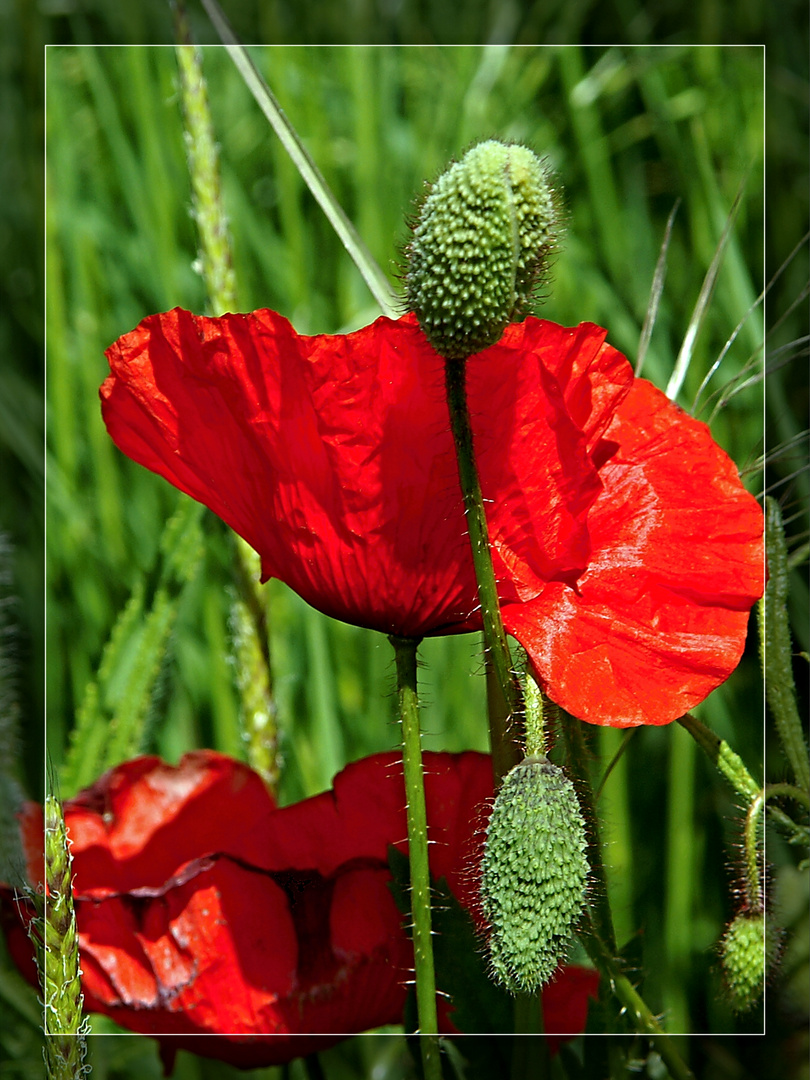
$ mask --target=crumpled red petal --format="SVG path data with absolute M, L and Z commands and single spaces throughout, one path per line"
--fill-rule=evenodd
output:
M 587 703 L 602 701 L 600 722 L 623 726 L 665 723 L 683 714 L 706 697 L 738 665 L 745 643 L 749 609 L 764 587 L 762 515 L 759 505 L 742 487 L 734 464 L 712 439 L 707 426 L 685 414 L 651 384 L 637 379 L 629 395 L 618 405 L 605 437 L 616 443 L 616 451 L 599 471 L 604 487 L 587 515 L 592 551 L 588 567 L 573 589 L 552 581 L 534 601 L 504 607 L 504 623 L 528 651 L 543 683 L 554 688 L 553 699 L 579 717 Z
M 352 764 L 336 777 L 333 790 L 279 810 L 256 774 L 243 764 L 211 751 L 194 751 L 172 767 L 151 756 L 126 762 L 64 806 L 74 859 L 74 886 L 86 1008 L 105 1013 L 128 1029 L 168 1039 L 168 1049 L 184 1047 L 246 1067 L 280 1063 L 335 1042 L 347 1034 L 401 1021 L 413 961 L 412 948 L 390 890 L 389 844 L 407 852 L 404 784 L 398 754 L 380 754 Z M 427 753 L 425 759 L 432 874 L 445 878 L 458 899 L 469 907 L 474 883 L 469 861 L 478 853 L 492 787 L 490 757 L 472 752 L 459 755 Z M 584 1026 L 588 995 L 595 993 L 593 972 L 570 997 L 578 969 L 564 970 L 548 989 L 547 1009 L 558 1018 L 547 1030 L 574 1035 Z M 33 883 L 41 871 L 42 808 L 29 806 L 23 829 Z M 8 898 L 1 906 L 12 953 L 31 979 L 30 949 Z M 445 1011 L 447 1031 L 455 1030 Z
M 469 405 L 505 623 L 527 649 L 550 697 L 583 720 L 620 726 L 670 722 L 726 678 L 739 660 L 745 637 L 745 614 L 762 590 L 761 512 L 708 432 L 633 374 L 626 360 L 605 341 L 606 331 L 587 323 L 571 329 L 531 317 L 507 328 L 500 343 L 467 360 Z M 383 318 L 351 335 L 300 336 L 283 317 L 269 311 L 207 319 L 178 309 L 148 318 L 106 350 L 112 373 L 101 388 L 103 418 L 121 450 L 210 507 L 260 552 L 264 576 L 278 577 L 326 615 L 410 638 L 476 629 L 481 625 L 444 390 L 444 367 L 410 314 L 396 321 Z M 686 537 L 690 543 L 672 563 L 673 545 Z

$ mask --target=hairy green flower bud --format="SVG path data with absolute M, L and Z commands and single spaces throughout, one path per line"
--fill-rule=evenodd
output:
M 539 158 L 527 148 L 491 140 L 477 145 L 440 176 L 423 202 L 408 249 L 407 300 L 432 346 L 447 358 L 464 358 L 497 342 L 508 323 L 523 318 L 554 243 L 557 218 L 554 194 Z
M 550 979 L 563 957 L 572 932 L 583 907 L 588 870 L 584 821 L 573 785 L 559 768 L 543 757 L 527 757 L 506 776 L 492 810 L 483 857 L 481 891 L 483 912 L 490 925 L 489 947 L 492 973 L 511 992 L 532 992 Z
M 730 1003 L 735 1012 L 744 1012 L 754 1008 L 763 993 L 766 970 L 775 962 L 778 949 L 778 931 L 768 923 L 766 945 L 766 920 L 763 912 L 741 912 L 732 921 L 720 943 L 721 964 Z

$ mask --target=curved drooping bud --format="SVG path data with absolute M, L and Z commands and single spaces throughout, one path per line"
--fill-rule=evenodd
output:
M 561 770 L 543 757 L 527 757 L 507 774 L 496 798 L 488 828 L 482 866 L 481 895 L 483 913 L 490 925 L 489 949 L 492 975 L 511 992 L 532 992 L 551 978 L 564 954 L 583 907 L 588 871 L 584 820 L 573 785 Z
M 439 177 L 422 204 L 407 251 L 407 301 L 431 344 L 445 358 L 462 359 L 497 342 L 509 322 L 524 318 L 554 245 L 558 227 L 556 198 L 540 159 L 526 147 L 490 140 L 476 145 Z

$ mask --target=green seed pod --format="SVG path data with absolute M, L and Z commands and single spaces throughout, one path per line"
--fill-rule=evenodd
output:
M 732 921 L 720 943 L 721 964 L 730 1003 L 735 1012 L 744 1012 L 754 1008 L 763 993 L 766 969 L 771 967 L 775 960 L 778 949 L 778 934 L 769 924 L 766 946 L 766 920 L 763 912 L 741 912 Z
M 408 249 L 406 280 L 408 308 L 413 311 L 432 346 L 444 357 L 462 359 L 497 342 L 509 322 L 523 319 L 555 242 L 557 219 L 555 196 L 539 158 L 527 148 L 491 140 L 477 145 L 440 176 L 423 202 Z
M 588 870 L 584 822 L 574 787 L 562 771 L 543 757 L 527 757 L 506 776 L 494 804 L 488 828 L 482 866 L 481 896 L 483 912 L 490 925 L 489 945 L 492 974 L 511 992 L 532 992 L 549 980 L 563 957 L 572 932 L 583 907 Z

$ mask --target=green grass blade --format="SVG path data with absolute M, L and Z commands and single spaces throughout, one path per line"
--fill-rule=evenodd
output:
M 655 269 L 650 296 L 640 337 L 635 369 L 636 376 L 640 375 L 649 345 L 658 311 L 666 274 L 666 261 L 676 213 L 681 201 L 679 197 L 674 205 L 667 222 L 664 236 Z
M 251 60 L 245 48 L 238 42 L 218 4 L 213 0 L 202 0 L 206 10 L 239 72 L 316 200 L 321 207 L 384 314 L 394 320 L 401 314 L 386 277 L 332 193 L 320 171 L 285 114 L 279 103 Z
M 727 218 L 723 232 L 717 245 L 713 259 L 705 276 L 680 349 L 676 362 L 665 391 L 671 401 L 677 398 L 686 377 L 693 355 L 696 338 L 708 308 L 726 247 L 730 237 L 734 220 L 742 199 L 745 181 L 742 182 Z
M 94 780 L 99 773 L 142 749 L 155 690 L 168 645 L 169 635 L 176 616 L 183 587 L 193 574 L 202 556 L 200 525 L 203 507 L 183 497 L 177 510 L 167 523 L 161 540 L 159 562 L 149 580 L 137 580 L 129 600 L 118 616 L 103 652 L 96 677 L 88 685 L 76 716 L 76 722 L 60 775 L 60 788 L 69 795 Z
M 792 672 L 792 646 L 787 611 L 788 580 L 787 549 L 779 504 L 774 498 L 766 498 L 766 539 L 769 574 L 769 579 L 760 608 L 762 631 L 762 650 L 768 703 L 772 712 L 783 751 L 790 765 L 797 784 L 805 791 L 810 791 L 810 765 L 803 727 L 798 710 L 795 685 Z

